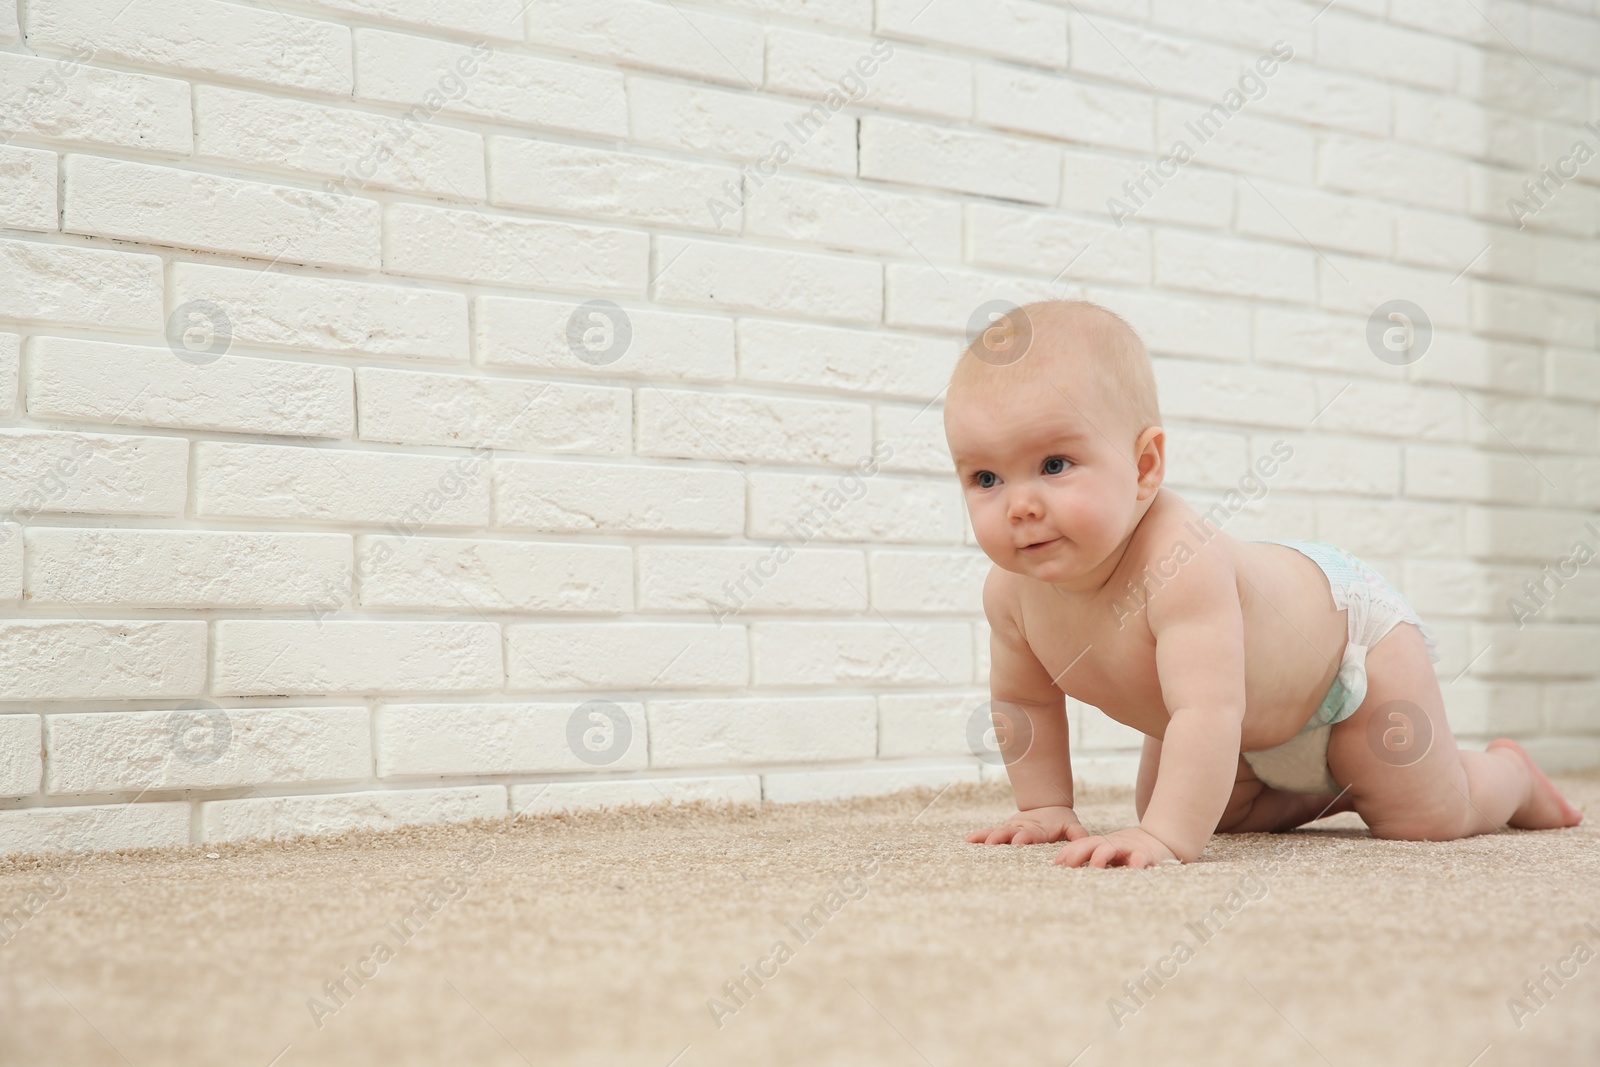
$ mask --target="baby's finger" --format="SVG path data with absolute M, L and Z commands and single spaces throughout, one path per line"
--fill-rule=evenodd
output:
M 991 845 L 1009 843 L 1017 829 L 1013 825 L 1003 825 L 991 831 L 985 843 Z
M 1054 862 L 1059 865 L 1074 867 L 1079 866 L 1093 854 L 1095 843 L 1102 840 L 1098 838 L 1087 838 L 1070 843 L 1061 849 Z
M 1043 840 L 1042 836 L 1037 834 L 1031 827 L 1024 827 L 1017 830 L 1010 843 L 1013 845 L 1022 845 L 1034 843 L 1038 843 Z
M 1122 851 L 1120 847 L 1111 841 L 1105 841 L 1095 847 L 1090 860 L 1090 866 L 1098 868 L 1104 868 Z

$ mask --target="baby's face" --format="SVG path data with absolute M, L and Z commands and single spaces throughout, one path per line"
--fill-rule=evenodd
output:
M 986 554 L 1002 568 L 1049 582 L 1066 583 L 1091 572 L 1111 555 L 1136 524 L 1139 490 L 1131 418 L 1107 403 L 1093 384 L 1044 383 L 1013 389 L 988 402 L 962 396 L 946 407 L 946 432 L 977 540 Z

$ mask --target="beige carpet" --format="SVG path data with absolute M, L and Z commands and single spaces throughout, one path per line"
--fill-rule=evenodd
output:
M 1494 1065 L 1600 1063 L 1600 956 L 1571 958 L 1576 941 L 1600 954 L 1600 777 L 1560 779 L 1590 820 L 1571 831 L 1515 832 L 1444 844 L 1377 842 L 1349 815 L 1291 835 L 1215 838 L 1201 863 L 1149 872 L 1065 870 L 1050 865 L 1057 846 L 967 846 L 963 833 L 1009 811 L 1007 789 L 972 786 L 834 805 L 631 811 L 293 842 L 91 856 L 71 871 L 61 859 L 0 861 L 0 909 L 38 909 L 0 950 L 0 1065 L 303 1065 L 912 1065 L 1065 1064 Z M 1091 827 L 1132 821 L 1130 797 L 1089 792 L 1079 810 Z M 373 978 L 336 1001 L 322 986 L 358 964 Z M 1535 1002 L 1522 989 L 1548 965 L 1573 975 Z M 723 989 L 748 966 L 773 976 L 736 998 Z M 410 927 L 397 924 L 421 900 Z

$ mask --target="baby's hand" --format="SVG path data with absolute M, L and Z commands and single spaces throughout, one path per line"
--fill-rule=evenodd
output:
M 1103 836 L 1091 836 L 1084 834 L 1069 839 L 1070 843 L 1061 850 L 1054 862 L 1071 867 L 1087 865 L 1103 868 L 1110 864 L 1119 864 L 1137 868 L 1150 866 L 1178 858 L 1164 843 L 1143 829 L 1133 827 L 1112 832 Z
M 966 838 L 968 843 L 991 844 L 1011 843 L 1015 845 L 1053 842 L 1064 839 L 1072 841 L 1088 837 L 1088 832 L 1081 824 L 1070 806 L 1047 806 L 1019 811 L 998 827 L 975 831 Z

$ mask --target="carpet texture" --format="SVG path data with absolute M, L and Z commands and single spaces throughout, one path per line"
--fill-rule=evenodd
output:
M 1144 872 L 1057 869 L 1054 846 L 968 846 L 963 834 L 1010 812 L 1005 786 L 967 786 L 858 801 L 746 809 L 642 809 L 285 842 L 0 860 L 0 1018 L 0 1065 L 522 1065 L 985 1065 L 998 1062 L 1081 1067 L 1144 1063 L 1482 1067 L 1600 1062 L 1600 776 L 1557 779 L 1587 818 L 1572 830 L 1504 833 L 1444 844 L 1375 841 L 1351 814 L 1290 834 L 1215 837 L 1199 863 Z M 1133 822 L 1130 794 L 1084 790 L 1078 811 L 1093 830 Z

